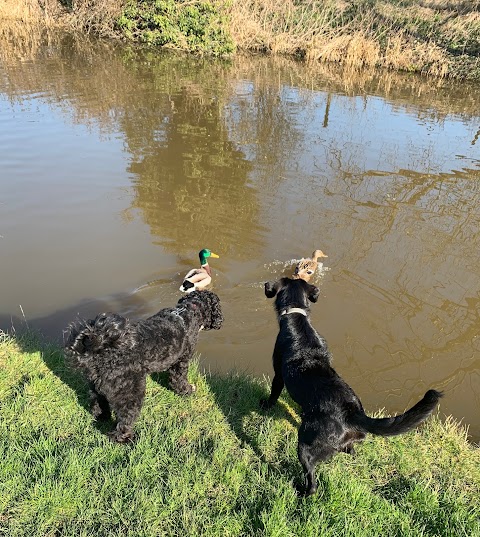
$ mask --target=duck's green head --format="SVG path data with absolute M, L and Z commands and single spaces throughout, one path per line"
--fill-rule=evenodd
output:
M 219 258 L 219 256 L 208 249 L 203 249 L 199 252 L 199 256 L 201 265 L 205 265 L 208 264 L 207 257 Z

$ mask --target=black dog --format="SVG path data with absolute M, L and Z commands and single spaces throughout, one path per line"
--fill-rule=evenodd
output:
M 193 292 L 179 300 L 175 308 L 165 308 L 147 319 L 133 322 L 115 313 L 101 313 L 93 320 L 73 322 L 69 327 L 64 351 L 85 374 L 90 383 L 92 415 L 97 419 L 109 419 L 112 411 L 116 414 L 117 422 L 116 429 L 109 434 L 116 442 L 127 442 L 133 439 L 133 425 L 140 413 L 145 394 L 146 376 L 154 372 L 169 371 L 169 386 L 175 393 L 185 395 L 196 389 L 187 380 L 188 366 L 196 346 L 200 330 L 220 329 L 223 317 L 218 296 L 211 291 L 204 290 Z
M 353 443 L 364 440 L 366 433 L 384 436 L 393 436 L 409 431 L 421 423 L 434 409 L 442 394 L 434 390 L 428 390 L 422 400 L 403 414 L 391 418 L 374 419 L 365 415 L 361 402 L 350 387 L 331 367 L 331 356 L 325 341 L 313 328 L 309 319 L 309 301 L 316 302 L 319 295 L 318 288 L 300 279 L 281 278 L 278 282 L 265 282 L 265 293 L 268 298 L 276 296 L 275 305 L 280 329 L 276 341 L 273 354 L 274 375 L 270 397 L 260 402 L 264 409 L 274 406 L 285 384 L 292 398 L 302 409 L 302 420 L 298 434 L 298 456 L 305 474 L 306 488 L 302 491 L 306 496 L 316 493 L 315 464 L 327 460 L 337 452 L 353 453 Z

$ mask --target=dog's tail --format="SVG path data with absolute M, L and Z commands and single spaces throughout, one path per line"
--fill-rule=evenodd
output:
M 356 412 L 349 417 L 348 422 L 362 431 L 381 436 L 392 436 L 401 434 L 415 428 L 429 416 L 435 408 L 439 400 L 443 395 L 443 393 L 432 389 L 427 391 L 423 398 L 415 405 L 404 413 L 393 417 L 385 418 L 373 418 L 369 417 L 362 412 Z
M 100 353 L 109 348 L 115 348 L 125 333 L 125 330 L 129 322 L 126 318 L 114 313 L 102 313 L 92 320 L 79 320 L 70 324 L 67 330 L 68 333 L 64 347 L 67 354 L 80 358 L 89 356 L 93 354 Z

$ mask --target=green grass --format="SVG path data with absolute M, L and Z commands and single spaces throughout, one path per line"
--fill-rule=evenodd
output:
M 190 368 L 191 380 L 197 384 L 197 393 L 188 398 L 178 397 L 166 388 L 163 375 L 148 381 L 146 402 L 136 426 L 137 442 L 127 446 L 111 444 L 104 433 L 111 425 L 96 426 L 88 412 L 85 383 L 65 366 L 62 351 L 30 335 L 14 338 L 3 336 L 0 342 L 0 535 L 5 536 L 243 536 L 471 536 L 480 535 L 480 459 L 478 449 L 466 442 L 466 432 L 450 420 L 431 419 L 420 431 L 391 439 L 369 437 L 353 457 L 343 454 L 318 467 L 319 494 L 307 499 L 298 498 L 291 483 L 301 477 L 296 452 L 297 408 L 286 395 L 275 410 L 265 415 L 258 411 L 258 399 L 267 393 L 267 382 L 234 373 L 228 376 L 201 375 L 198 360 Z

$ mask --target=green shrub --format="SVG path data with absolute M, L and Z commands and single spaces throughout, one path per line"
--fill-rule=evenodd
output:
M 183 2 L 172 0 L 130 0 L 118 21 L 118 26 L 126 38 L 158 46 L 168 46 L 199 53 L 215 55 L 226 55 L 234 52 L 234 43 L 226 30 L 225 18 L 222 12 L 222 5 L 218 6 L 208 1 L 187 1 Z

